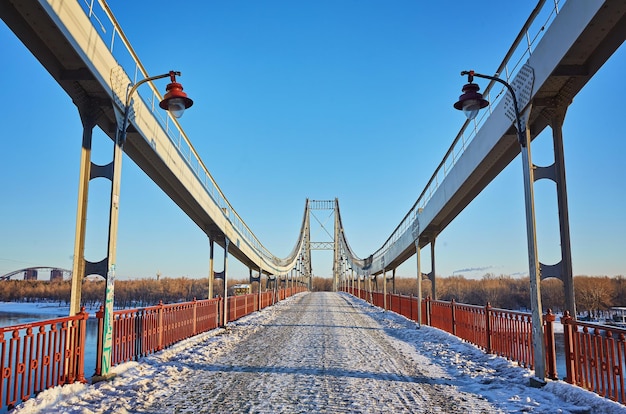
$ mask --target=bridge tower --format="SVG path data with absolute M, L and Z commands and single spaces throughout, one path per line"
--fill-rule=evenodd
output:
M 309 292 L 312 288 L 312 280 L 313 274 L 312 270 L 311 249 L 311 236 L 310 232 L 311 228 L 310 215 L 310 211 L 311 210 L 307 209 L 309 212 L 306 218 L 305 230 L 304 239 L 304 248 L 301 254 L 298 267 L 299 268 L 299 272 L 304 281 L 305 279 L 306 281 Z
M 333 250 L 333 291 L 337 291 L 340 271 L 340 253 L 337 247 L 338 233 L 339 229 L 338 224 L 339 219 L 336 208 L 337 203 L 337 199 L 332 200 L 308 200 L 309 227 L 308 248 L 308 258 L 310 259 L 305 261 L 305 266 L 308 266 L 308 273 L 312 278 L 312 272 L 310 258 L 311 251 L 316 250 Z M 310 231 L 311 215 L 324 231 L 329 238 L 322 241 L 311 241 L 310 236 Z M 332 235 L 326 227 L 331 216 L 333 216 L 334 229 Z M 322 211 L 331 211 L 328 215 L 320 219 L 316 213 Z

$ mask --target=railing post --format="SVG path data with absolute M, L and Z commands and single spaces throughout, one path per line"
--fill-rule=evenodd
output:
M 456 332 L 455 305 L 455 301 L 453 298 L 450 303 L 451 303 L 451 324 L 452 322 L 451 330 L 452 332 L 451 333 L 456 336 Z
M 564 315 L 561 319 L 561 323 L 563 324 L 564 336 L 564 346 L 566 373 L 566 382 L 577 385 L 577 382 L 575 376 L 575 360 L 574 337 L 575 322 L 568 311 L 565 311 Z
M 133 326 L 135 335 L 134 346 L 134 361 L 138 360 L 139 358 L 143 356 L 144 347 L 143 342 L 144 335 L 143 322 L 145 318 L 145 309 L 139 309 L 134 313 L 133 322 Z
M 489 301 L 485 307 L 485 317 L 486 339 L 486 353 L 491 354 L 492 352 L 492 338 L 491 315 L 491 306 Z
M 95 376 L 100 376 L 102 373 L 102 338 L 104 327 L 103 319 L 104 315 L 104 306 L 101 305 L 99 309 L 96 313 L 96 317 L 98 321 L 98 331 L 97 348 L 96 363 L 95 372 Z
M 86 322 L 89 316 L 88 312 L 86 312 L 85 307 L 81 307 L 81 312 L 80 314 L 81 318 L 79 322 L 78 321 L 80 331 L 79 334 L 79 340 L 80 354 L 76 352 L 76 349 L 74 349 L 74 358 L 77 358 L 77 367 L 78 371 L 76 376 L 76 380 L 82 383 L 86 383 L 87 382 L 84 375 L 85 356 L 86 328 Z
M 164 306 L 162 301 L 159 301 L 157 313 L 158 313 L 158 343 L 157 350 L 161 350 L 165 347 L 163 346 L 164 340 L 164 336 L 163 315 L 163 310 Z
M 546 315 L 544 316 L 545 328 L 545 335 L 546 357 L 546 366 L 547 370 L 546 374 L 548 378 L 553 379 L 558 379 L 556 360 L 555 338 L 554 335 L 554 323 L 557 317 L 552 313 L 551 309 L 548 309 Z
M 431 300 L 429 295 L 426 299 L 426 312 L 427 320 L 426 322 L 428 326 L 432 326 L 431 319 L 432 315 L 430 314 L 432 313 L 431 306 Z M 418 306 L 422 306 L 421 302 Z
M 237 297 L 233 296 L 228 298 L 228 321 L 233 320 L 233 321 L 237 319 L 237 308 L 240 301 L 239 301 Z
M 221 315 L 222 309 L 222 298 L 220 297 L 218 297 L 215 303 L 216 305 L 216 325 L 214 326 L 218 327 L 220 326 L 220 322 L 222 319 Z
M 197 301 L 196 297 L 194 297 L 193 302 L 193 335 L 196 335 L 197 333 Z

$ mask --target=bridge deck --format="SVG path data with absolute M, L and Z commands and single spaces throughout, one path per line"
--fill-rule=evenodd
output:
M 230 325 L 228 329 L 218 329 L 183 342 L 138 362 L 127 363 L 113 368 L 119 374 L 114 380 L 91 385 L 75 384 L 47 391 L 19 407 L 15 413 L 46 412 L 129 412 L 156 413 L 253 412 L 257 413 L 296 412 L 342 413 L 347 412 L 495 413 L 532 411 L 537 412 L 624 412 L 624 407 L 562 382 L 552 382 L 541 390 L 528 387 L 528 371 L 511 365 L 508 361 L 488 355 L 441 331 L 428 327 L 417 329 L 414 323 L 390 312 L 384 312 L 358 299 L 344 294 L 322 292 L 298 295 Z M 557 394 L 576 402 L 565 402 Z

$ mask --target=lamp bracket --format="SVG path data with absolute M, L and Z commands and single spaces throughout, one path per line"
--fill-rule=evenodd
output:
M 122 67 L 120 66 L 112 69 L 110 75 L 110 79 L 113 107 L 115 113 L 118 130 L 122 129 L 123 126 L 124 114 L 126 103 L 126 98 L 132 82 Z M 133 101 L 131 98 L 130 105 L 129 122 L 134 119 L 135 115 Z
M 517 99 L 518 107 L 522 128 L 524 128 L 528 120 L 528 112 L 529 104 L 531 99 L 534 81 L 534 70 L 530 65 L 525 64 L 518 73 L 510 84 L 514 91 Z M 517 122 L 513 100 L 509 92 L 507 93 L 504 98 L 506 116 L 510 119 L 513 124 L 517 127 Z

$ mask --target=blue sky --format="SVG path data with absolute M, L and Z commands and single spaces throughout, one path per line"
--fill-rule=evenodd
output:
M 109 0 L 109 4 L 149 73 L 153 75 L 174 69 L 183 72 L 179 80 L 195 103 L 180 122 L 229 201 L 265 246 L 278 256 L 287 256 L 296 241 L 306 197 L 319 200 L 339 198 L 346 233 L 355 252 L 364 258 L 381 246 L 418 197 L 464 121 L 463 114 L 451 108 L 466 81 L 458 73 L 467 69 L 493 74 L 535 4 L 530 1 L 508 3 L 481 1 L 479 6 L 459 2 L 375 1 L 321 1 L 207 2 L 182 3 Z M 0 113 L 2 124 L 0 166 L 0 275 L 26 266 L 56 266 L 71 269 L 82 127 L 76 108 L 66 94 L 5 25 L 0 22 L 0 46 L 4 59 L 4 95 L 15 96 L 14 103 Z M 619 83 L 626 68 L 626 52 L 623 45 L 578 95 L 567 113 L 564 130 L 574 274 L 625 276 L 626 224 L 622 214 L 625 198 L 622 156 L 626 151 L 622 122 L 623 90 Z M 124 159 L 118 245 L 118 278 L 137 278 L 163 276 L 205 277 L 208 272 L 208 239 L 128 158 Z M 438 276 L 527 273 L 522 171 L 519 157 L 437 238 L 436 265 Z M 554 184 L 544 180 L 536 184 L 540 261 L 549 264 L 560 260 Z M 94 180 L 90 192 L 86 257 L 95 262 L 105 257 L 108 182 Z M 553 162 L 549 128 L 533 144 L 533 159 L 539 166 Z M 112 143 L 96 132 L 93 155 L 95 162 L 106 163 L 111 159 Z M 314 252 L 314 273 L 327 277 L 331 271 L 331 252 Z M 397 271 L 400 276 L 415 275 L 415 260 L 411 259 Z M 247 276 L 247 269 L 231 260 L 232 276 Z M 313 241 L 327 241 L 326 232 L 313 225 Z M 426 249 L 422 254 L 428 271 L 431 256 Z M 319 211 L 318 218 L 324 223 L 329 214 Z M 163 90 L 167 82 L 158 80 L 157 87 Z

